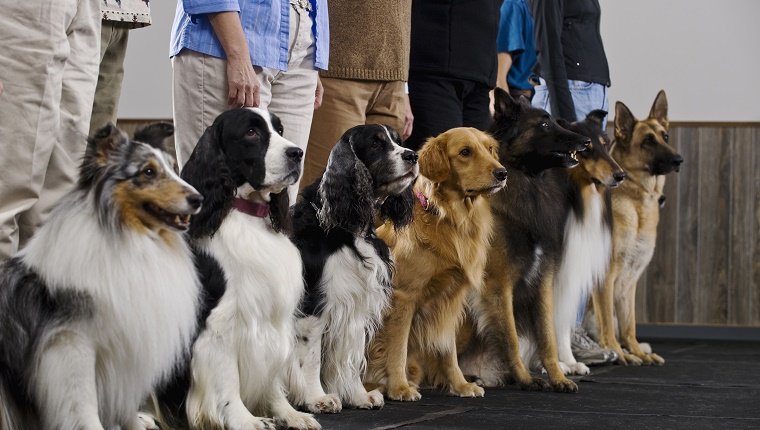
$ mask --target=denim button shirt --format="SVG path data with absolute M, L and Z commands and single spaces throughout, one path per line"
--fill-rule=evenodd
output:
M 170 56 L 175 56 L 183 49 L 188 49 L 215 57 L 225 58 L 225 53 L 213 30 L 207 14 L 228 11 L 239 12 L 243 29 L 247 40 L 252 63 L 257 66 L 287 71 L 288 59 L 290 4 L 289 0 L 178 0 L 171 38 Z M 315 40 L 315 68 L 326 70 L 328 65 L 329 51 L 329 33 L 327 0 L 309 0 L 312 6 L 310 13 L 314 23 L 312 30 Z

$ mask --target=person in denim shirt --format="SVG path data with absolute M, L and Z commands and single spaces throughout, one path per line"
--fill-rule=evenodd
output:
M 248 0 L 179 0 L 172 30 L 170 53 L 173 65 L 173 84 L 174 118 L 176 128 L 175 141 L 178 162 L 182 165 L 188 158 L 203 132 L 221 112 L 235 107 L 252 106 L 267 109 L 279 116 L 283 124 L 285 137 L 306 151 L 313 111 L 321 102 L 321 87 L 317 69 L 327 70 L 329 50 L 329 30 L 326 0 L 274 0 L 263 2 Z M 295 201 L 298 188 L 298 184 L 290 187 L 291 201 Z
M 524 0 L 504 0 L 500 12 L 500 20 L 497 41 L 497 52 L 498 68 L 496 85 L 508 92 L 514 97 L 524 96 L 531 100 L 533 93 L 533 84 L 531 80 L 537 57 L 534 39 L 534 25 L 528 6 Z
M 535 94 L 532 102 L 534 106 L 547 110 L 555 117 L 571 121 L 582 120 L 591 110 L 598 109 L 608 111 L 608 98 L 607 89 L 610 85 L 609 68 L 600 33 L 600 23 L 601 11 L 598 0 L 530 0 L 535 24 L 536 42 L 538 50 L 538 73 L 540 77 L 540 85 L 535 88 Z

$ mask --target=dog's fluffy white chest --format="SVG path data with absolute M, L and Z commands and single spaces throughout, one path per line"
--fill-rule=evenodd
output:
M 120 237 L 104 235 L 92 215 L 84 210 L 55 217 L 38 233 L 23 254 L 23 260 L 38 271 L 50 289 L 75 289 L 86 293 L 93 299 L 94 317 L 81 325 L 82 333 L 92 339 L 96 351 L 98 396 L 103 423 L 116 423 L 134 412 L 154 385 L 171 372 L 180 354 L 184 353 L 195 330 L 199 285 L 191 254 L 183 239 L 177 235 L 171 246 L 158 237 L 123 231 Z
M 205 252 L 214 257 L 224 271 L 226 279 L 226 290 L 222 298 L 207 320 L 206 335 L 224 336 L 239 358 L 241 396 L 246 404 L 252 405 L 260 401 L 255 395 L 267 392 L 266 386 L 282 376 L 295 339 L 294 324 L 295 313 L 303 295 L 302 265 L 299 251 L 285 235 L 273 231 L 265 219 L 252 217 L 233 210 L 228 215 L 214 236 L 203 245 Z

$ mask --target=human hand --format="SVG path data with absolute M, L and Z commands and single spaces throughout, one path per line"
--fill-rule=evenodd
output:
M 321 80 L 318 75 L 317 80 L 317 84 L 315 92 L 314 108 L 315 110 L 319 108 L 322 104 L 324 92 L 324 88 L 322 84 Z
M 408 94 L 404 94 L 405 113 L 404 118 L 404 126 L 402 134 L 402 140 L 406 140 L 412 134 L 414 117 L 411 108 Z
M 228 104 L 235 107 L 258 107 L 260 103 L 260 84 L 249 58 L 228 57 L 227 62 L 227 75 L 229 91 L 228 94 Z

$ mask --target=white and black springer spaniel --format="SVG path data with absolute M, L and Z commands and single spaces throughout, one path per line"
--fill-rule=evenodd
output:
M 303 151 L 282 137 L 282 125 L 276 116 L 263 110 L 253 108 L 232 110 L 221 114 L 205 132 L 182 171 L 182 178 L 197 188 L 205 197 L 203 208 L 191 221 L 189 232 L 199 274 L 206 296 L 200 331 L 194 343 L 189 367 L 174 384 L 159 394 L 164 421 L 168 415 L 182 422 L 186 417 L 192 428 L 264 429 L 274 427 L 275 423 L 289 428 L 316 429 L 321 427 L 312 415 L 295 410 L 288 400 L 286 391 L 296 398 L 303 397 L 300 360 L 295 354 L 296 331 L 295 316 L 303 295 L 302 265 L 298 250 L 285 233 L 290 229 L 287 188 L 298 180 Z M 338 408 L 334 395 L 314 400 L 321 405 L 309 405 L 311 410 L 322 408 L 332 412 Z
M 365 348 L 380 323 L 382 314 L 389 301 L 392 265 L 387 245 L 375 235 L 375 221 L 391 220 L 398 229 L 411 222 L 413 198 L 411 187 L 419 171 L 416 152 L 400 147 L 401 141 L 396 131 L 385 125 L 366 125 L 352 128 L 345 133 L 330 154 L 326 170 L 322 177 L 305 189 L 293 212 L 294 241 L 301 252 L 305 270 L 306 298 L 302 307 L 305 317 L 299 320 L 299 325 L 310 330 L 311 334 L 302 338 L 303 346 L 311 349 L 310 356 L 319 359 L 321 343 L 321 378 L 327 391 L 338 395 L 344 405 L 359 408 L 378 408 L 384 405 L 382 394 L 376 390 L 368 393 L 361 382 L 366 363 Z M 307 385 L 319 387 L 319 378 L 312 378 Z

